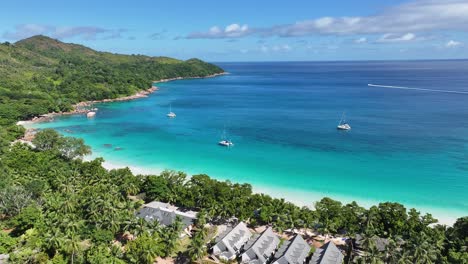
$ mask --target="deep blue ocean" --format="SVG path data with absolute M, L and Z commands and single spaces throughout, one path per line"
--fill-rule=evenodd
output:
M 67 135 L 81 137 L 93 148 L 94 157 L 103 156 L 110 166 L 129 166 L 140 172 L 149 172 L 167 168 L 185 171 L 191 174 L 204 173 L 219 179 L 251 183 L 255 190 L 286 198 L 298 203 L 312 205 L 313 201 L 327 196 L 347 202 L 355 200 L 366 206 L 383 201 L 396 201 L 435 215 L 446 222 L 468 213 L 468 95 L 427 91 L 368 87 L 369 83 L 382 85 L 453 91 L 468 91 L 468 61 L 394 61 L 390 62 L 275 62 L 253 63 L 215 63 L 231 74 L 214 78 L 185 80 L 155 84 L 161 89 L 147 98 L 126 102 L 96 104 L 99 109 L 94 119 L 88 119 L 84 116 L 63 116 L 50 123 L 35 124 L 39 128 L 52 127 Z M 217 145 L 224 127 L 235 146 L 229 149 Z M 351 131 L 337 131 L 336 127 L 344 111 L 351 127 Z M 167 119 L 170 104 L 177 115 L 176 119 Z

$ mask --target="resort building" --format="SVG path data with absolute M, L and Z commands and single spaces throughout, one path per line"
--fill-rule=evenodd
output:
M 140 209 L 136 216 L 150 222 L 156 220 L 162 225 L 170 225 L 175 222 L 176 218 L 179 217 L 183 224 L 184 229 L 190 229 L 192 225 L 196 219 L 197 212 L 191 211 L 183 211 L 178 208 L 167 203 L 156 201 L 154 201 L 144 205 L 142 209 Z
M 309 263 L 310 264 L 341 264 L 343 261 L 344 256 L 341 252 L 336 246 L 333 242 L 329 242 L 325 244 L 320 248 L 316 249 Z
M 245 243 L 247 243 L 250 238 L 252 234 L 244 223 L 241 222 L 233 228 L 229 228 L 219 235 L 216 241 L 216 243 L 212 248 L 213 254 L 219 256 L 220 259 L 225 260 L 231 260 L 235 259 L 237 255 L 243 247 Z
M 275 255 L 275 260 L 271 263 L 276 264 L 300 264 L 304 263 L 311 249 L 309 245 L 300 235 L 296 235 L 295 237 L 288 241 L 283 244 Z
M 274 234 L 272 228 L 268 227 L 265 231 L 260 234 L 257 234 L 252 237 L 244 247 L 245 252 L 241 255 L 241 259 L 242 263 L 257 264 L 265 264 L 272 257 L 280 242 L 279 238 Z

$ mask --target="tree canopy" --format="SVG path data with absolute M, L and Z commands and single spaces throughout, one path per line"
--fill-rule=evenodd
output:
M 181 254 L 194 261 L 201 259 L 207 253 L 207 231 L 204 227 L 205 222 L 222 223 L 233 218 L 245 221 L 251 226 L 272 225 L 278 233 L 290 228 L 308 228 L 324 234 L 344 234 L 350 237 L 360 234 L 363 238 L 362 246 L 366 254 L 359 256 L 349 255 L 358 263 L 399 263 L 467 263 L 467 217 L 460 218 L 453 227 L 433 224 L 437 221 L 430 215 L 422 215 L 415 209 L 407 210 L 402 204 L 385 202 L 367 209 L 354 202 L 345 204 L 326 197 L 309 207 L 299 207 L 282 199 L 273 198 L 267 195 L 253 193 L 251 185 L 215 180 L 206 175 L 196 175 L 189 177 L 183 172 L 165 171 L 158 175 L 133 175 L 128 168 L 108 171 L 101 166 L 103 159 L 84 161 L 67 155 L 61 142 L 76 142 L 72 139 L 63 137 L 50 130 L 39 131 L 34 142 L 38 147 L 34 149 L 27 145 L 15 144 L 0 156 L 0 225 L 5 231 L 0 231 L 0 253 L 10 253 L 12 263 L 110 263 L 152 263 L 156 257 L 175 257 L 180 249 L 180 238 L 181 226 L 179 220 L 169 226 L 161 226 L 156 222 L 149 222 L 135 217 L 135 213 L 144 202 L 134 197 L 145 197 L 146 201 L 158 200 L 200 212 L 195 232 Z M 375 244 L 376 238 L 389 241 L 382 253 Z
M 8 125 L 18 120 L 30 118 L 51 112 L 60 112 L 70 110 L 72 105 L 81 101 L 108 99 L 131 95 L 141 90 L 150 88 L 153 81 L 164 79 L 180 77 L 200 77 L 223 72 L 221 68 L 197 59 L 182 61 L 165 57 L 152 57 L 140 55 L 122 55 L 96 51 L 81 45 L 65 43 L 43 36 L 35 36 L 12 44 L 6 43 L 0 44 L 0 125 Z

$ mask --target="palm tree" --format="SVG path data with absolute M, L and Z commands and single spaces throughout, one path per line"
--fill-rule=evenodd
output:
M 65 240 L 63 235 L 58 228 L 53 228 L 50 232 L 46 234 L 46 240 L 48 247 L 56 253 L 61 250 L 64 244 Z
M 395 263 L 400 264 L 413 264 L 414 262 L 413 263 L 412 256 L 408 253 L 410 252 L 405 252 L 401 254 L 400 255 L 398 261 Z
M 122 259 L 124 255 L 121 248 L 119 246 L 113 245 L 112 245 L 110 249 L 110 260 L 112 264 L 121 264 L 125 263 Z
M 385 259 L 386 263 L 391 264 L 395 264 L 398 262 L 399 256 L 399 247 L 396 241 L 392 238 L 388 238 L 388 243 L 385 248 Z
M 179 240 L 179 236 L 182 230 L 183 226 L 181 219 L 178 216 L 173 224 L 161 230 L 160 236 L 162 237 L 165 242 L 164 253 L 166 257 L 171 255 L 177 246 Z
M 364 254 L 357 257 L 353 259 L 354 264 L 355 263 L 364 264 L 382 264 L 386 263 L 383 260 L 383 254 L 374 246 L 370 246 Z
M 434 263 L 437 259 L 438 254 L 440 253 L 432 242 L 424 232 L 415 235 L 408 241 L 405 254 L 406 253 L 410 255 L 414 263 L 418 263 L 427 264 Z
M 78 235 L 74 233 L 72 233 L 65 241 L 65 248 L 67 252 L 71 255 L 71 263 L 73 264 L 74 262 L 74 260 L 77 255 L 81 250 L 80 240 Z
M 375 247 L 376 245 L 376 241 L 379 237 L 375 235 L 371 235 L 370 233 L 363 233 L 365 234 L 361 234 L 360 245 L 360 246 L 365 252 L 368 248 Z
M 205 210 L 201 210 L 197 215 L 196 226 L 200 228 L 203 228 L 208 221 L 208 216 Z
M 206 254 L 206 240 L 205 242 L 207 232 L 206 228 L 203 228 L 196 233 L 191 241 L 190 245 L 188 247 L 187 251 L 188 255 L 193 262 L 202 259 Z
M 366 255 L 367 263 L 372 264 L 383 264 L 384 262 L 383 260 L 384 256 L 382 252 L 380 251 L 379 250 L 375 244 L 374 242 L 367 250 Z

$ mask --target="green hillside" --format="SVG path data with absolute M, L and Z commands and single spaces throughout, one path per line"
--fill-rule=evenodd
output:
M 72 104 L 82 101 L 121 97 L 133 94 L 140 90 L 149 88 L 153 80 L 177 77 L 187 77 L 204 76 L 224 72 L 221 68 L 197 59 L 192 59 L 185 61 L 164 57 L 152 57 L 140 55 L 123 55 L 96 51 L 81 45 L 65 43 L 45 36 L 35 36 L 12 44 L 7 42 L 0 45 L 0 125 L 9 125 L 18 120 L 28 118 L 53 111 L 57 112 L 70 110 Z

